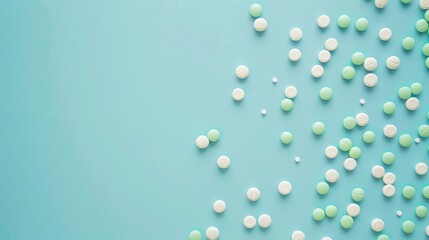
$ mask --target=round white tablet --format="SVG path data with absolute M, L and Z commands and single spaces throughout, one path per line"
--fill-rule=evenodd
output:
M 226 205 L 224 201 L 222 200 L 218 200 L 214 202 L 213 206 L 213 210 L 217 213 L 223 213 L 225 211 L 226 207 Z
M 386 59 L 386 67 L 389 69 L 394 70 L 398 68 L 400 64 L 400 60 L 399 57 L 395 56 L 391 56 Z
M 332 238 L 328 237 L 324 237 L 320 240 L 332 240 Z
M 207 239 L 211 240 L 215 240 L 218 239 L 220 234 L 218 229 L 216 227 L 212 226 L 208 228 L 207 227 L 206 234 Z
M 291 236 L 291 239 L 294 240 L 305 240 L 305 235 L 302 231 L 298 230 L 297 230 L 293 232 Z
M 261 18 L 257 18 L 256 20 L 255 18 L 254 25 L 254 29 L 259 32 L 262 32 L 266 30 L 268 24 L 266 20 L 267 19 Z
M 243 89 L 239 88 L 235 88 L 232 92 L 232 98 L 236 101 L 242 101 L 244 99 L 245 95 L 245 93 Z
M 330 145 L 332 146 L 328 146 L 325 150 L 325 156 L 330 159 L 331 159 L 335 158 L 338 154 L 338 149 L 334 146 Z
M 290 182 L 286 181 L 281 181 L 278 186 L 278 190 L 281 195 L 288 195 L 292 190 L 292 186 Z
M 369 73 L 365 75 L 363 80 L 365 85 L 368 87 L 375 87 L 377 85 L 378 81 L 378 76 L 376 74 L 372 73 Z
M 387 185 L 389 184 L 392 185 L 394 184 L 396 180 L 396 176 L 395 174 L 391 172 L 388 172 L 384 174 L 383 178 L 383 182 Z
M 209 140 L 207 136 L 201 135 L 197 137 L 196 142 L 196 146 L 201 149 L 204 149 L 208 147 L 209 145 Z
M 323 74 L 324 72 L 324 68 L 320 65 L 316 65 L 312 67 L 311 72 L 312 76 L 316 78 L 320 78 Z
M 388 0 L 375 0 L 374 3 L 374 4 L 376 7 L 381 9 L 386 7 L 388 3 Z
M 243 65 L 240 65 L 236 68 L 235 73 L 237 77 L 237 78 L 242 79 L 247 78 L 249 74 L 249 68 L 247 66 Z
M 368 124 L 369 120 L 369 116 L 365 113 L 358 113 L 355 117 L 356 123 L 357 125 L 362 126 L 366 126 Z
M 267 110 L 265 109 L 261 109 L 260 113 L 261 111 L 261 115 L 265 116 L 267 114 Z
M 360 207 L 359 205 L 355 203 L 353 203 L 349 204 L 346 208 L 347 214 L 352 217 L 357 217 L 359 215 L 360 211 Z
M 266 228 L 270 227 L 270 226 L 272 222 L 272 220 L 270 216 L 266 214 L 263 214 L 259 216 L 258 221 L 258 225 L 262 228 Z
M 420 143 L 421 141 L 421 139 L 417 137 L 417 138 L 414 139 L 415 143 Z
M 325 178 L 328 182 L 333 183 L 337 182 L 339 178 L 339 174 L 337 170 L 333 169 L 330 169 L 325 172 Z
M 290 32 L 290 36 L 291 40 L 296 41 L 302 40 L 301 39 L 303 35 L 303 33 L 301 29 L 299 28 L 292 28 Z
M 230 164 L 230 158 L 227 156 L 220 156 L 217 161 L 217 164 L 220 169 L 225 169 L 229 168 Z
M 255 227 L 257 222 L 255 217 L 254 217 L 250 215 L 246 216 L 243 220 L 243 224 L 245 227 L 245 228 L 249 229 L 253 229 Z
M 301 51 L 299 49 L 295 48 L 294 48 L 290 50 L 289 53 L 289 59 L 294 62 L 298 61 L 301 57 Z
M 326 15 L 323 15 L 319 16 L 319 17 L 317 21 L 318 26 L 321 28 L 327 28 L 329 26 L 330 22 L 330 17 Z
M 273 77 L 272 80 L 273 83 L 277 83 L 278 82 L 278 78 L 277 77 Z
M 296 97 L 297 95 L 297 88 L 294 86 L 289 86 L 285 88 L 284 93 L 286 97 L 292 99 Z
M 247 198 L 251 201 L 257 201 L 260 197 L 260 193 L 259 189 L 255 187 L 252 187 L 248 189 L 247 194 Z
M 425 229 L 425 232 L 428 237 L 429 235 L 429 225 L 427 225 Z
M 396 210 L 396 215 L 399 217 L 403 215 L 403 212 L 399 210 L 397 212 Z
M 365 59 L 364 64 L 364 68 L 368 71 L 373 71 L 377 68 L 378 64 L 376 59 L 372 57 L 369 57 Z
M 423 162 L 420 162 L 415 165 L 415 170 L 416 174 L 421 175 L 421 176 L 426 174 L 428 171 L 428 166 L 427 164 Z
M 364 100 L 363 98 L 359 100 L 359 103 L 362 105 L 364 105 L 366 101 L 365 102 L 365 98 Z
M 356 160 L 352 158 L 348 158 L 344 161 L 344 165 L 343 163 L 345 169 L 348 171 L 352 171 L 356 168 L 357 164 Z
M 379 232 L 383 230 L 384 228 L 384 221 L 378 218 L 376 218 L 371 221 L 371 229 L 376 232 Z
M 390 197 L 394 196 L 394 195 L 396 191 L 396 189 L 394 185 L 388 184 L 383 187 L 382 192 L 385 197 Z
M 419 3 L 420 8 L 426 10 L 428 10 L 429 8 L 429 0 L 420 0 Z
M 387 41 L 391 39 L 392 36 L 392 32 L 390 28 L 382 28 L 379 32 L 379 39 L 383 41 Z
M 379 165 L 375 165 L 372 169 L 371 172 L 373 177 L 379 179 L 383 177 L 385 173 L 385 171 L 384 167 Z
M 331 51 L 331 52 L 336 50 L 338 46 L 338 41 L 334 38 L 330 38 L 326 40 L 325 44 L 325 48 L 329 51 Z
M 318 56 L 318 60 L 323 63 L 325 63 L 329 61 L 331 57 L 331 53 L 327 50 L 323 50 L 319 52 Z
M 294 159 L 296 163 L 299 163 L 301 160 L 302 159 L 298 156 L 294 156 L 296 157 Z
M 418 99 L 414 97 L 410 97 L 412 98 L 407 99 L 405 103 L 406 108 L 411 111 L 414 111 L 418 109 L 420 103 Z
M 393 138 L 396 135 L 397 131 L 397 127 L 395 125 L 391 124 L 387 124 L 383 129 L 383 132 L 385 136 L 389 138 Z

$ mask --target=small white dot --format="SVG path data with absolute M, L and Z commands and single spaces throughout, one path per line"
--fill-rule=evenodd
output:
M 273 77 L 272 80 L 273 83 L 277 83 L 278 82 L 278 78 L 277 77 Z
M 261 109 L 261 113 L 264 117 L 267 113 L 267 110 L 265 109 Z
M 417 137 L 416 139 L 415 137 L 415 143 L 420 143 L 421 139 Z
M 359 103 L 362 105 L 364 105 L 366 101 L 365 102 L 365 98 L 364 100 L 363 98 L 359 100 Z
M 298 163 L 301 161 L 301 158 L 298 156 L 295 157 L 295 162 Z
M 398 210 L 396 213 L 396 214 L 398 217 L 402 216 L 403 212 L 402 214 L 402 211 Z

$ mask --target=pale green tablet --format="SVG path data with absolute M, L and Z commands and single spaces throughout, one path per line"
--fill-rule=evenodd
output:
M 410 221 L 411 220 L 407 220 L 402 223 L 402 228 L 403 232 L 409 234 L 413 233 L 415 229 L 415 225 L 414 222 Z
M 329 101 L 332 98 L 333 94 L 333 90 L 329 87 L 324 87 L 320 89 L 319 95 L 321 99 L 325 101 Z
M 383 112 L 388 115 L 390 115 L 394 114 L 396 110 L 396 106 L 395 103 L 391 102 L 386 102 L 383 106 Z
M 253 17 L 258 17 L 262 15 L 262 6 L 259 4 L 252 4 L 249 10 L 250 15 Z
M 326 195 L 329 191 L 330 187 L 329 186 L 326 182 L 319 182 L 316 187 L 316 190 L 318 194 L 322 195 Z
M 416 29 L 417 31 L 422 33 L 428 31 L 428 26 L 429 28 L 428 22 L 424 19 L 419 19 L 418 21 L 417 19 L 416 25 Z
M 429 43 L 426 43 L 422 48 L 422 52 L 424 56 L 429 57 Z
M 340 150 L 345 151 L 343 152 L 349 151 L 352 147 L 353 146 L 352 143 L 351 139 L 347 138 L 341 138 L 339 142 L 339 146 Z
M 402 100 L 406 100 L 410 98 L 412 93 L 411 88 L 407 87 L 403 86 L 405 87 L 401 87 L 398 91 L 398 95 Z
M 352 59 L 351 60 L 353 64 L 358 66 L 363 64 L 365 59 L 365 55 L 361 52 L 356 52 L 352 55 Z M 428 48 L 428 52 L 429 54 L 429 50 Z
M 415 44 L 415 39 L 411 37 L 407 37 L 403 39 L 402 44 L 403 49 L 407 50 L 408 51 L 412 50 L 414 48 Z
M 422 194 L 424 198 L 429 199 L 429 186 L 425 186 L 422 190 Z
M 429 137 L 429 125 L 423 124 L 419 126 L 418 131 L 419 136 L 424 137 L 424 138 Z
M 412 0 L 401 0 L 402 3 L 408 4 L 412 2 Z
M 427 213 L 427 207 L 422 205 L 418 206 L 417 206 L 415 210 L 415 213 L 417 217 L 422 218 L 426 217 Z
M 389 236 L 385 234 L 382 234 L 378 236 L 377 239 L 378 240 L 390 240 L 390 237 Z
M 343 123 L 344 128 L 348 130 L 354 129 L 356 126 L 356 121 L 354 117 L 349 117 L 351 116 L 344 118 Z
M 349 16 L 347 15 L 341 15 L 338 19 L 337 23 L 339 27 L 343 29 L 348 28 L 351 22 L 351 20 Z
M 427 10 L 424 15 L 425 20 L 428 21 L 429 21 L 429 10 Z
M 365 191 L 361 188 L 356 188 L 352 190 L 351 196 L 354 201 L 359 202 L 363 201 L 365 197 Z
M 202 240 L 202 236 L 201 232 L 197 230 L 194 230 L 190 232 L 188 239 L 191 240 Z
M 220 136 L 220 132 L 216 129 L 211 129 L 210 131 L 209 129 L 208 135 L 207 135 L 210 142 L 217 142 L 219 140 Z
M 327 217 L 332 218 L 336 216 L 337 214 L 337 207 L 336 207 L 333 205 L 329 205 L 325 208 L 325 212 Z
M 415 195 L 416 192 L 414 187 L 410 186 L 405 186 L 402 190 L 402 194 L 404 198 L 408 199 L 412 199 Z
M 361 149 L 358 147 L 352 147 L 349 151 L 349 156 L 354 159 L 358 159 L 361 155 Z
M 355 77 L 355 70 L 354 68 L 350 66 L 347 66 L 343 68 L 342 73 L 342 77 L 347 80 L 351 80 L 352 79 Z
M 312 216 L 315 221 L 321 221 L 325 218 L 325 214 L 324 210 L 320 208 L 317 208 L 313 210 Z
M 402 134 L 399 138 L 399 145 L 402 147 L 406 148 L 410 146 L 412 142 L 412 138 L 411 135 L 407 134 Z
M 315 122 L 312 127 L 312 130 L 314 134 L 319 135 L 323 134 L 325 130 L 325 124 L 322 122 Z
M 417 82 L 416 82 L 412 84 L 411 84 L 410 88 L 413 95 L 417 95 L 421 94 L 421 93 L 423 89 L 423 87 L 421 83 Z
M 286 99 L 282 100 L 281 104 L 281 108 L 285 111 L 289 111 L 293 109 L 294 104 L 292 100 L 290 99 Z
M 340 225 L 345 229 L 349 229 L 353 226 L 354 222 L 354 221 L 352 217 L 348 215 L 345 215 L 341 217 L 340 221 Z
M 382 162 L 387 165 L 391 165 L 393 164 L 395 160 L 395 156 L 394 153 L 390 152 L 385 152 L 384 154 L 383 152 L 382 158 Z
M 427 59 L 426 57 L 425 64 L 428 69 L 429 67 L 429 56 Z
M 364 142 L 368 144 L 372 144 L 375 140 L 376 136 L 374 132 L 372 131 L 367 131 L 363 134 L 362 138 Z
M 355 26 L 357 30 L 362 32 L 363 31 L 367 30 L 369 23 L 367 19 L 365 18 L 360 18 L 356 21 Z
M 283 132 L 281 135 L 280 139 L 283 144 L 289 144 L 293 141 L 293 137 L 292 133 L 288 132 Z

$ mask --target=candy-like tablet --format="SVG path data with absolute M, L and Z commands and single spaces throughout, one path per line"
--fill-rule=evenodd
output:
M 247 66 L 243 65 L 240 65 L 236 68 L 235 73 L 237 77 L 237 78 L 242 79 L 247 78 L 249 74 L 249 68 Z
M 347 205 L 346 210 L 348 215 L 352 217 L 357 217 L 359 215 L 360 211 L 360 207 L 359 205 L 355 203 L 350 203 L 352 204 Z
M 366 126 L 368 124 L 369 120 L 369 116 L 365 113 L 361 112 L 362 113 L 359 113 L 355 116 L 356 124 L 360 126 Z
M 289 86 L 285 88 L 284 93 L 286 97 L 292 99 L 296 97 L 297 95 L 297 88 L 294 86 Z
M 395 56 L 391 56 L 386 59 L 386 67 L 389 69 L 394 70 L 398 68 L 400 64 L 400 60 L 399 57 Z
M 395 174 L 391 172 L 388 172 L 384 174 L 383 178 L 383 182 L 387 185 L 390 185 L 388 184 L 392 185 L 394 184 L 396 180 L 396 176 Z
M 391 138 L 395 137 L 395 136 L 397 132 L 397 127 L 395 125 L 391 124 L 388 124 L 383 128 L 383 132 L 386 137 Z
M 325 150 L 325 156 L 330 159 L 331 159 L 335 158 L 338 154 L 338 149 L 334 146 L 330 145 L 332 146 L 328 146 Z
M 297 62 L 301 57 L 301 51 L 299 49 L 295 48 L 294 48 L 290 50 L 288 55 L 290 60 L 290 61 L 295 62 Z
M 318 55 L 318 59 L 321 63 L 325 63 L 329 61 L 331 57 L 331 53 L 327 50 L 324 50 L 320 51 Z
M 315 78 L 319 78 L 323 75 L 324 71 L 324 68 L 320 65 L 314 65 L 311 69 L 311 75 Z
M 288 195 L 292 190 L 292 186 L 290 182 L 286 181 L 281 181 L 278 186 L 278 190 L 281 195 Z
M 392 32 L 390 28 L 382 28 L 379 32 L 379 39 L 383 41 L 387 41 L 391 39 L 392 36 Z
M 243 224 L 245 227 L 245 228 L 249 229 L 253 229 L 256 225 L 257 221 L 256 218 L 250 215 L 246 216 L 243 220 Z
M 230 158 L 228 156 L 222 155 L 224 156 L 220 156 L 217 160 L 217 164 L 220 169 L 225 169 L 229 168 L 230 164 Z
M 261 18 L 257 18 L 256 20 L 255 18 L 254 25 L 254 29 L 259 32 L 262 32 L 266 30 L 268 24 L 266 20 L 267 19 Z
M 339 174 L 337 170 L 333 169 L 328 169 L 330 170 L 327 170 L 325 174 L 325 178 L 328 182 L 333 183 L 337 182 L 339 178 Z
M 344 162 L 343 164 L 344 168 L 348 171 L 352 171 L 356 168 L 357 164 L 356 160 L 352 158 L 347 158 Z
M 379 218 L 376 218 L 371 221 L 371 229 L 376 232 L 379 232 L 383 230 L 384 229 L 384 225 L 385 225 L 383 220 Z
M 209 227 L 208 227 L 206 231 L 206 235 L 207 239 L 211 240 L 215 240 L 219 238 L 220 234 L 218 228 L 217 228 L 213 226 Z
M 247 197 L 250 201 L 254 202 L 258 200 L 260 197 L 260 191 L 259 189 L 255 187 L 252 187 L 248 189 L 247 193 Z
M 396 190 L 395 186 L 391 184 L 389 184 L 385 185 L 382 189 L 382 192 L 385 197 L 393 197 L 396 191 Z
M 319 17 L 317 21 L 318 26 L 323 29 L 328 27 L 330 23 L 330 17 L 326 15 L 323 15 L 319 16 Z
M 368 87 L 372 87 L 371 88 L 376 86 L 378 82 L 378 76 L 376 74 L 372 73 L 369 73 L 365 75 L 363 80 L 365 85 Z
M 224 212 L 226 208 L 226 203 L 222 200 L 218 200 L 214 202 L 213 206 L 213 210 L 217 213 L 219 213 L 219 214 Z
M 197 137 L 196 142 L 196 146 L 201 149 L 204 149 L 208 147 L 209 145 L 209 141 L 208 137 L 204 135 L 201 135 Z
M 378 64 L 378 63 L 376 59 L 372 57 L 369 57 L 365 59 L 364 64 L 364 68 L 368 71 L 373 71 L 377 68 Z
M 428 166 L 427 164 L 423 162 L 420 162 L 415 165 L 415 170 L 416 174 L 420 175 L 421 176 L 425 175 L 426 173 L 427 175 L 428 170 Z
M 239 88 L 235 88 L 232 92 L 232 98 L 236 101 L 242 101 L 244 99 L 245 95 L 245 93 L 243 89 Z
M 420 104 L 420 103 L 418 99 L 414 97 L 410 97 L 410 98 L 406 100 L 405 105 L 408 110 L 413 111 L 417 110 Z
M 296 27 L 296 28 L 291 29 L 290 33 L 290 37 L 292 41 L 297 41 L 301 40 L 301 39 L 303 35 L 303 33 L 301 29 Z
M 271 226 L 272 221 L 271 217 L 267 214 L 263 214 L 259 216 L 258 221 L 258 225 L 262 228 L 267 228 Z
M 371 172 L 373 177 L 378 179 L 383 178 L 384 174 L 385 174 L 385 170 L 384 167 L 383 167 L 379 165 L 375 165 L 371 170 Z
M 325 48 L 329 51 L 331 52 L 336 50 L 338 46 L 338 41 L 334 38 L 330 38 L 326 40 L 325 44 Z

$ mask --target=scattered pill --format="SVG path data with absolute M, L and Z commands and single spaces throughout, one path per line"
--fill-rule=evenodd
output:
M 318 55 L 318 59 L 321 63 L 325 63 L 329 61 L 331 57 L 331 53 L 327 50 L 324 50 L 320 51 Z
M 389 185 L 389 184 L 392 185 L 394 184 L 396 180 L 396 176 L 395 174 L 391 172 L 388 172 L 384 174 L 383 179 L 384 184 Z
M 386 59 L 386 65 L 388 69 L 394 70 L 398 68 L 400 64 L 400 60 L 399 57 L 395 56 L 391 56 Z
M 412 94 L 417 95 L 418 95 L 422 92 L 423 88 L 422 84 L 418 82 L 416 82 L 412 84 L 411 85 L 410 87 Z
M 385 185 L 382 189 L 382 192 L 385 197 L 393 197 L 396 191 L 396 190 L 395 186 L 391 184 L 389 184 Z
M 325 149 L 325 156 L 330 159 L 331 159 L 335 158 L 338 154 L 338 149 L 334 146 L 331 145 L 329 146 Z
M 429 137 L 429 125 L 425 124 L 423 124 L 419 126 L 418 131 L 419 136 L 426 138 Z
M 377 8 L 382 9 L 386 7 L 388 3 L 388 0 L 374 0 L 374 3 Z
M 414 232 L 415 228 L 415 223 L 409 220 L 407 220 L 402 223 L 402 229 L 404 233 L 410 234 Z
M 267 214 L 263 214 L 259 216 L 258 220 L 258 224 L 260 227 L 265 229 L 271 226 L 272 221 L 271 217 Z
M 423 206 L 424 205 L 420 205 L 416 207 L 415 212 L 416 216 L 420 218 L 422 218 L 426 217 L 428 209 L 427 211 L 427 207 Z
M 344 168 L 348 171 L 352 171 L 356 168 L 357 164 L 356 160 L 352 158 L 347 158 L 344 162 L 343 164 Z
M 384 225 L 385 225 L 383 220 L 379 218 L 376 218 L 371 221 L 371 229 L 376 232 L 379 232 L 383 230 L 384 229 Z
M 324 71 L 324 68 L 320 65 L 314 65 L 311 69 L 311 75 L 315 78 L 319 78 L 323 75 Z
M 329 87 L 322 87 L 320 90 L 319 95 L 321 99 L 325 101 L 329 101 L 332 98 L 333 94 L 333 90 Z
M 424 56 L 429 57 L 429 43 L 426 43 L 422 48 L 422 52 Z M 428 15 L 429 17 L 429 14 Z
M 369 57 L 365 59 L 364 64 L 364 68 L 368 71 L 373 71 L 377 68 L 378 64 L 378 63 L 376 59 L 372 57 Z
M 420 162 L 415 165 L 415 170 L 416 174 L 422 176 L 427 174 L 428 170 L 428 166 L 427 164 L 423 162 Z
M 425 186 L 422 190 L 422 194 L 424 198 L 429 199 L 429 186 Z
M 249 10 L 250 15 L 253 17 L 260 17 L 262 14 L 262 6 L 259 4 L 255 4 L 257 3 L 253 4 L 252 4 Z
M 415 26 L 417 31 L 421 33 L 422 33 L 427 31 L 429 26 L 428 27 L 428 22 L 424 19 L 419 19 L 418 21 L 417 19 Z
M 324 210 L 320 208 L 317 208 L 313 210 L 312 215 L 313 219 L 316 221 L 321 221 L 325 218 L 325 214 Z
M 216 129 L 211 129 L 210 131 L 209 129 L 207 136 L 210 142 L 217 142 L 219 140 L 220 136 L 220 132 Z
M 244 99 L 245 93 L 243 89 L 239 88 L 235 88 L 232 92 L 232 98 L 236 101 L 242 101 Z
M 294 62 L 298 61 L 301 57 L 301 51 L 299 49 L 295 48 L 294 48 L 290 50 L 289 53 L 289 59 Z
M 322 122 L 315 122 L 312 126 L 312 130 L 314 134 L 318 135 L 322 135 L 324 133 L 325 129 L 325 124 Z
M 254 202 L 258 200 L 260 197 L 260 191 L 259 189 L 255 187 L 252 187 L 248 189 L 247 193 L 247 197 L 250 201 Z
M 326 182 L 319 182 L 316 187 L 316 190 L 318 194 L 322 195 L 326 195 L 329 191 L 330 187 L 329 186 Z
M 384 167 L 383 167 L 379 165 L 374 165 L 376 166 L 372 167 L 371 172 L 373 177 L 378 179 L 383 178 L 384 174 L 385 174 L 385 170 Z
M 290 182 L 286 181 L 281 181 L 278 186 L 278 190 L 281 195 L 288 195 L 292 190 L 292 186 Z
M 339 27 L 343 29 L 348 28 L 351 22 L 351 20 L 349 16 L 347 15 L 341 15 L 338 19 L 337 23 Z
M 325 44 L 325 48 L 329 51 L 331 52 L 336 50 L 338 46 L 338 41 L 334 38 L 330 38 L 326 40 Z
M 291 239 L 294 240 L 305 240 L 305 235 L 302 231 L 298 230 L 297 230 L 293 232 L 291 236 Z
M 388 115 L 390 115 L 394 114 L 396 110 L 396 106 L 395 103 L 391 102 L 386 102 L 383 106 L 383 112 Z
M 277 77 L 273 77 L 272 80 L 273 83 L 277 83 L 278 82 L 278 78 Z
M 344 117 L 343 123 L 343 127 L 348 130 L 351 130 L 355 128 L 357 123 L 356 122 L 355 118 L 351 117 L 346 117 L 345 119 Z
M 356 20 L 355 27 L 358 31 L 362 32 L 366 30 L 367 30 L 369 23 L 367 19 L 365 18 L 358 18 L 360 19 Z
M 355 52 L 352 56 L 351 60 L 353 64 L 359 66 L 363 64 L 365 60 L 365 57 L 363 53 L 361 52 Z
M 420 8 L 425 10 L 429 9 L 429 0 L 420 0 L 419 3 Z
M 399 138 L 399 145 L 404 148 L 405 148 L 409 147 L 412 143 L 412 137 L 408 134 L 402 134 Z
M 395 125 L 391 124 L 387 124 L 383 129 L 383 132 L 386 137 L 391 138 L 395 137 L 397 132 L 397 127 Z
M 339 178 L 339 174 L 337 170 L 333 169 L 330 169 L 325 172 L 325 178 L 329 183 L 333 183 L 337 182 Z
M 352 147 L 349 151 L 349 156 L 354 159 L 358 159 L 361 155 L 361 149 L 358 147 Z
M 387 165 L 391 165 L 393 164 L 395 160 L 395 156 L 394 153 L 390 152 L 385 152 L 384 154 L 383 152 L 382 158 L 382 162 Z
M 347 205 L 346 210 L 347 214 L 352 217 L 357 217 L 359 215 L 360 211 L 360 206 L 355 203 L 350 203 L 352 204 Z
M 230 158 L 228 156 L 222 155 L 224 156 L 220 156 L 217 161 L 217 164 L 220 169 L 228 169 L 230 165 Z
M 261 112 L 261 115 L 265 116 L 267 114 L 267 110 L 265 109 L 261 109 L 260 114 Z
M 427 225 L 425 229 L 425 232 L 428 237 L 429 235 L 429 225 Z
M 341 151 L 347 152 L 351 149 L 353 145 L 351 140 L 348 138 L 344 138 L 340 139 L 339 143 L 339 147 Z
M 324 237 L 320 240 L 332 240 L 332 238 L 328 237 Z
M 292 100 L 290 99 L 283 99 L 281 103 L 281 106 L 282 110 L 287 111 L 293 110 L 292 109 L 294 105 Z
M 376 74 L 372 73 L 369 73 L 365 75 L 363 80 L 365 85 L 368 87 L 372 87 L 371 88 L 376 86 L 378 82 L 378 76 Z
M 358 113 L 355 117 L 356 123 L 357 125 L 362 126 L 366 126 L 368 124 L 369 120 L 369 116 L 365 113 Z
M 323 15 L 319 16 L 319 17 L 317 21 L 318 26 L 323 29 L 328 27 L 330 23 L 330 17 L 326 15 Z
M 363 201 L 365 197 L 365 191 L 361 188 L 356 188 L 352 190 L 351 196 L 354 201 L 359 202 Z
M 399 210 L 397 212 L 396 210 L 396 214 L 399 218 L 400 217 L 403 215 L 403 212 Z
M 220 234 L 218 228 L 217 228 L 213 226 L 209 227 L 208 227 L 206 231 L 206 235 L 207 239 L 211 240 L 215 240 L 219 238 Z
M 402 44 L 403 49 L 409 51 L 413 49 L 415 45 L 415 41 L 414 38 L 410 37 L 407 37 L 403 39 Z
M 286 144 L 290 144 L 293 140 L 293 136 L 292 133 L 288 132 L 284 132 L 281 134 L 281 138 L 280 138 L 282 143 L 288 145 Z
M 421 141 L 421 139 L 417 137 L 414 139 L 415 144 L 416 143 L 420 143 Z
M 224 201 L 222 200 L 218 200 L 214 202 L 213 206 L 213 210 L 217 213 L 219 213 L 219 214 L 224 212 L 226 208 L 226 205 Z
M 255 18 L 254 25 L 254 29 L 259 32 L 262 32 L 266 30 L 268 24 L 266 20 L 267 19 L 261 18 L 257 18 L 256 20 Z
M 416 192 L 414 187 L 410 186 L 405 186 L 402 190 L 402 194 L 404 198 L 408 199 L 412 199 L 415 195 Z
M 368 131 L 364 132 L 364 133 L 362 137 L 363 141 L 368 144 L 372 144 L 375 140 L 376 136 L 374 132 L 372 131 Z
M 420 104 L 420 102 L 417 98 L 413 97 L 410 97 L 410 98 L 406 100 L 405 105 L 408 110 L 413 111 L 417 110 Z
M 403 99 L 401 100 L 406 100 L 410 98 L 412 93 L 411 88 L 404 86 L 405 87 L 401 87 L 398 91 L 398 94 L 399 98 Z
M 387 41 L 391 39 L 392 36 L 392 32 L 390 28 L 382 28 L 379 32 L 379 39 L 383 41 Z
M 299 163 L 301 160 L 302 159 L 298 156 L 297 155 L 294 159 L 296 163 Z
M 401 0 L 402 3 L 408 4 L 412 2 L 412 0 Z
M 347 66 L 343 68 L 342 73 L 342 77 L 346 80 L 350 80 L 354 78 L 355 76 L 355 70 L 354 68 L 350 66 Z
M 389 236 L 385 234 L 382 234 L 378 236 L 376 240 L 390 240 L 390 237 Z
M 328 205 L 325 209 L 325 213 L 327 217 L 332 218 L 336 216 L 337 214 L 337 207 L 336 207 L 333 205 Z
M 361 105 L 364 105 L 366 101 L 364 100 L 366 99 L 360 99 L 359 102 Z
M 201 135 L 197 137 L 196 142 L 196 146 L 201 149 L 204 149 L 208 147 L 209 145 L 209 140 L 207 136 Z
M 284 93 L 286 97 L 292 99 L 296 97 L 297 95 L 297 88 L 294 86 L 289 86 L 285 88 Z
M 247 66 L 243 65 L 239 65 L 236 69 L 235 73 L 237 77 L 237 78 L 242 79 L 244 79 L 248 77 L 249 73 L 249 68 Z
M 245 228 L 249 229 L 253 229 L 256 225 L 257 221 L 256 218 L 250 215 L 246 216 L 243 220 L 243 224 L 245 227 Z
M 353 218 L 351 216 L 345 215 L 341 217 L 340 222 L 341 227 L 345 229 L 349 229 L 353 226 L 354 222 Z
M 188 238 L 188 240 L 202 240 L 202 236 L 201 232 L 197 230 L 194 230 L 190 232 Z
M 301 29 L 299 28 L 293 28 L 292 30 L 291 28 L 290 34 L 291 35 L 289 35 L 292 41 L 297 41 L 301 40 L 301 39 L 303 35 L 303 33 Z

